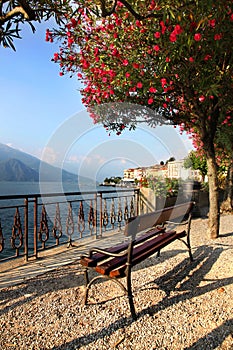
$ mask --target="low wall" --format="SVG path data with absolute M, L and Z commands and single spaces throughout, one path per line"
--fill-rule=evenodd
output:
M 154 191 L 149 188 L 141 188 L 140 191 L 139 210 L 139 214 L 143 214 L 147 213 L 177 204 L 183 203 L 187 201 L 195 201 L 195 206 L 192 214 L 196 217 L 202 216 L 203 208 L 208 208 L 209 204 L 209 197 L 208 193 L 200 190 L 197 190 L 190 192 L 187 191 L 181 194 L 177 197 L 167 197 L 169 198 L 161 197 L 156 197 Z

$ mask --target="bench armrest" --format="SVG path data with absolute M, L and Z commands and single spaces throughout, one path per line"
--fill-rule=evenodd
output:
M 177 222 L 169 221 L 165 221 L 164 225 L 165 224 L 171 224 L 175 226 L 186 225 L 190 222 L 188 220 L 184 222 Z
M 96 247 L 94 247 L 89 250 L 89 254 L 83 255 L 84 256 L 88 258 L 91 258 L 94 253 L 98 253 L 111 257 L 121 257 L 127 254 L 127 250 L 125 250 L 119 253 L 115 253 L 109 252 L 106 250 L 101 249 Z

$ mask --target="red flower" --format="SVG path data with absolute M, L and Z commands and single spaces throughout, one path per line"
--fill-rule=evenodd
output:
M 160 24 L 162 32 L 163 35 L 165 32 L 167 27 L 165 25 L 163 21 L 161 21 Z
M 204 58 L 205 61 L 209 61 L 207 60 L 211 59 L 211 55 L 207 54 Z
M 199 33 L 196 33 L 194 36 L 194 40 L 196 41 L 200 41 L 202 37 L 203 36 Z
M 177 37 L 175 33 L 173 31 L 170 35 L 170 40 L 171 42 L 175 42 L 177 39 Z
M 190 57 L 189 60 L 190 62 L 194 62 L 194 58 L 192 57 Z
M 182 33 L 183 30 L 179 24 L 178 23 L 175 27 L 173 32 L 178 35 Z
M 140 82 L 137 83 L 137 88 L 142 88 L 143 86 L 144 85 Z
M 155 32 L 154 35 L 155 38 L 158 39 L 159 39 L 161 35 L 160 32 Z
M 161 48 L 157 45 L 156 44 L 153 48 L 157 53 L 160 49 Z
M 150 93 L 156 93 L 157 91 L 158 90 L 154 87 L 150 87 L 149 90 Z
M 148 101 L 149 106 L 151 103 L 152 105 L 154 101 L 153 98 L 149 98 Z
M 126 72 L 125 77 L 128 78 L 130 77 L 130 73 Z
M 203 96 L 202 94 L 199 98 L 200 103 L 201 102 L 204 102 L 205 98 L 204 94 Z
M 124 59 L 122 64 L 124 65 L 122 66 L 127 66 L 129 62 L 128 61 L 127 59 Z
M 216 41 L 221 39 L 222 38 L 222 34 L 215 34 L 214 39 Z
M 133 68 L 138 69 L 139 68 L 139 64 L 137 63 L 133 63 Z
M 216 21 L 214 18 L 213 20 L 209 20 L 209 24 L 213 29 L 215 27 Z

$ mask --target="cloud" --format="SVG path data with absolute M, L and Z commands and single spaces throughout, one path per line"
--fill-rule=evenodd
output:
M 53 148 L 49 147 L 45 147 L 42 152 L 42 157 L 40 158 L 42 158 L 44 162 L 46 162 L 50 164 L 55 164 L 59 161 L 60 157 L 59 158 L 59 153 L 54 150 Z

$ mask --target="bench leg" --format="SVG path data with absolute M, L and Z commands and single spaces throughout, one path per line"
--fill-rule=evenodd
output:
M 85 285 L 86 287 L 89 283 L 88 269 L 87 271 L 87 269 L 82 270 L 84 271 Z
M 129 304 L 132 318 L 133 318 L 135 321 L 137 317 L 133 300 L 132 290 L 131 277 L 131 268 L 129 265 L 126 274 L 127 290 Z
M 188 249 L 190 261 L 193 262 L 194 260 L 191 250 L 191 248 L 188 244 Z

